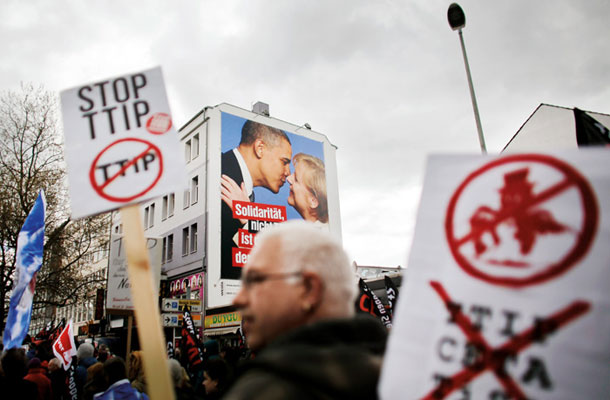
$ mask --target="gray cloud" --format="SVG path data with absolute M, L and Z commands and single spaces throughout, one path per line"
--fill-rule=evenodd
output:
M 165 2 L 156 0 L 127 2 L 29 1 L 4 0 L 0 5 L 3 62 L 0 66 L 0 89 L 15 89 L 21 81 L 32 81 L 58 91 L 80 83 L 162 65 L 175 120 L 181 125 L 204 106 L 227 102 L 247 109 L 258 99 L 270 104 L 272 116 L 298 124 L 308 122 L 338 146 L 337 159 L 345 245 L 359 264 L 406 265 L 426 156 L 435 152 L 478 152 L 479 147 L 457 33 L 450 30 L 445 16 L 450 1 L 304 1 Z M 610 6 L 606 0 L 558 0 L 494 2 L 462 0 L 467 19 L 464 35 L 489 151 L 499 151 L 541 101 L 606 113 L 610 89 L 607 85 L 610 63 L 606 42 L 610 32 L 607 22 Z

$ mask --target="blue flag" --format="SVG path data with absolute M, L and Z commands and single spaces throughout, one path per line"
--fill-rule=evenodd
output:
M 36 274 L 41 267 L 43 258 L 43 253 L 46 203 L 43 190 L 41 190 L 38 197 L 23 226 L 18 236 L 16 262 L 16 275 L 13 286 L 8 315 L 3 338 L 4 348 L 8 349 L 21 346 L 29 328 L 32 310 L 32 304 L 35 287 Z

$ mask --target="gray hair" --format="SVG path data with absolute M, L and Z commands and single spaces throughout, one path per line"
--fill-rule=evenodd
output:
M 175 359 L 169 359 L 167 362 L 170 373 L 174 386 L 179 387 L 181 386 L 182 382 L 182 367 L 180 363 Z
M 94 348 L 92 344 L 88 343 L 83 343 L 78 347 L 77 354 L 77 358 L 79 361 L 84 359 L 87 358 L 93 357 L 94 353 Z
M 310 271 L 316 273 L 324 283 L 325 291 L 325 306 L 347 316 L 352 315 L 354 311 L 354 303 L 357 292 L 356 277 L 348 256 L 340 243 L 323 228 L 316 227 L 313 223 L 300 220 L 296 220 L 278 224 L 263 230 L 256 236 L 256 245 L 252 251 L 253 254 L 259 250 L 264 242 L 273 239 L 279 240 L 279 249 L 284 269 L 288 272 L 295 271 Z

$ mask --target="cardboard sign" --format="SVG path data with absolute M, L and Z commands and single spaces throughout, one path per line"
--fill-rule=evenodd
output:
M 127 267 L 127 257 L 125 247 L 124 239 L 122 235 L 111 234 L 110 253 L 107 286 L 106 308 L 110 311 L 125 310 L 133 311 L 134 307 L 132 298 L 131 285 L 128 274 Z M 153 284 L 153 289 L 158 290 L 159 287 L 161 268 L 162 239 L 158 238 L 146 238 L 146 245 L 151 265 Z
M 78 218 L 106 211 L 161 195 L 169 192 L 181 190 L 186 186 L 184 161 L 179 146 L 179 139 L 173 125 L 166 96 L 161 68 L 154 69 L 83 85 L 61 92 L 61 99 L 65 139 L 65 155 L 68 167 L 72 216 Z
M 610 284 L 607 271 L 610 258 L 610 174 L 607 167 L 610 153 L 600 149 L 549 155 L 531 154 L 489 157 L 475 156 L 433 156 L 429 159 L 409 265 L 409 277 L 399 299 L 382 371 L 380 391 L 382 399 L 424 398 L 428 399 L 531 398 L 544 399 L 605 398 L 610 391 Z

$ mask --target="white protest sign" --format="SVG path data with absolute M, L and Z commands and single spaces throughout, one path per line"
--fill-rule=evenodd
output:
M 134 307 L 132 299 L 131 286 L 128 275 L 127 266 L 127 258 L 124 241 L 122 235 L 111 235 L 109 267 L 108 272 L 107 287 L 106 306 L 107 310 L 133 310 Z M 151 277 L 153 280 L 153 289 L 158 290 L 160 281 L 161 265 L 162 241 L 157 238 L 146 238 L 146 246 L 148 250 L 152 273 Z
M 61 99 L 65 140 L 65 155 L 68 167 L 72 216 L 78 218 L 114 209 L 151 198 L 186 187 L 184 160 L 179 147 L 179 138 L 174 128 L 165 91 L 161 68 L 153 69 L 84 85 L 61 92 Z
M 552 154 L 531 154 L 500 156 L 433 156 L 429 158 L 405 287 L 401 291 L 383 365 L 379 391 L 382 399 L 581 399 L 606 398 L 610 390 L 610 281 L 608 277 L 610 256 L 610 151 L 601 149 Z

